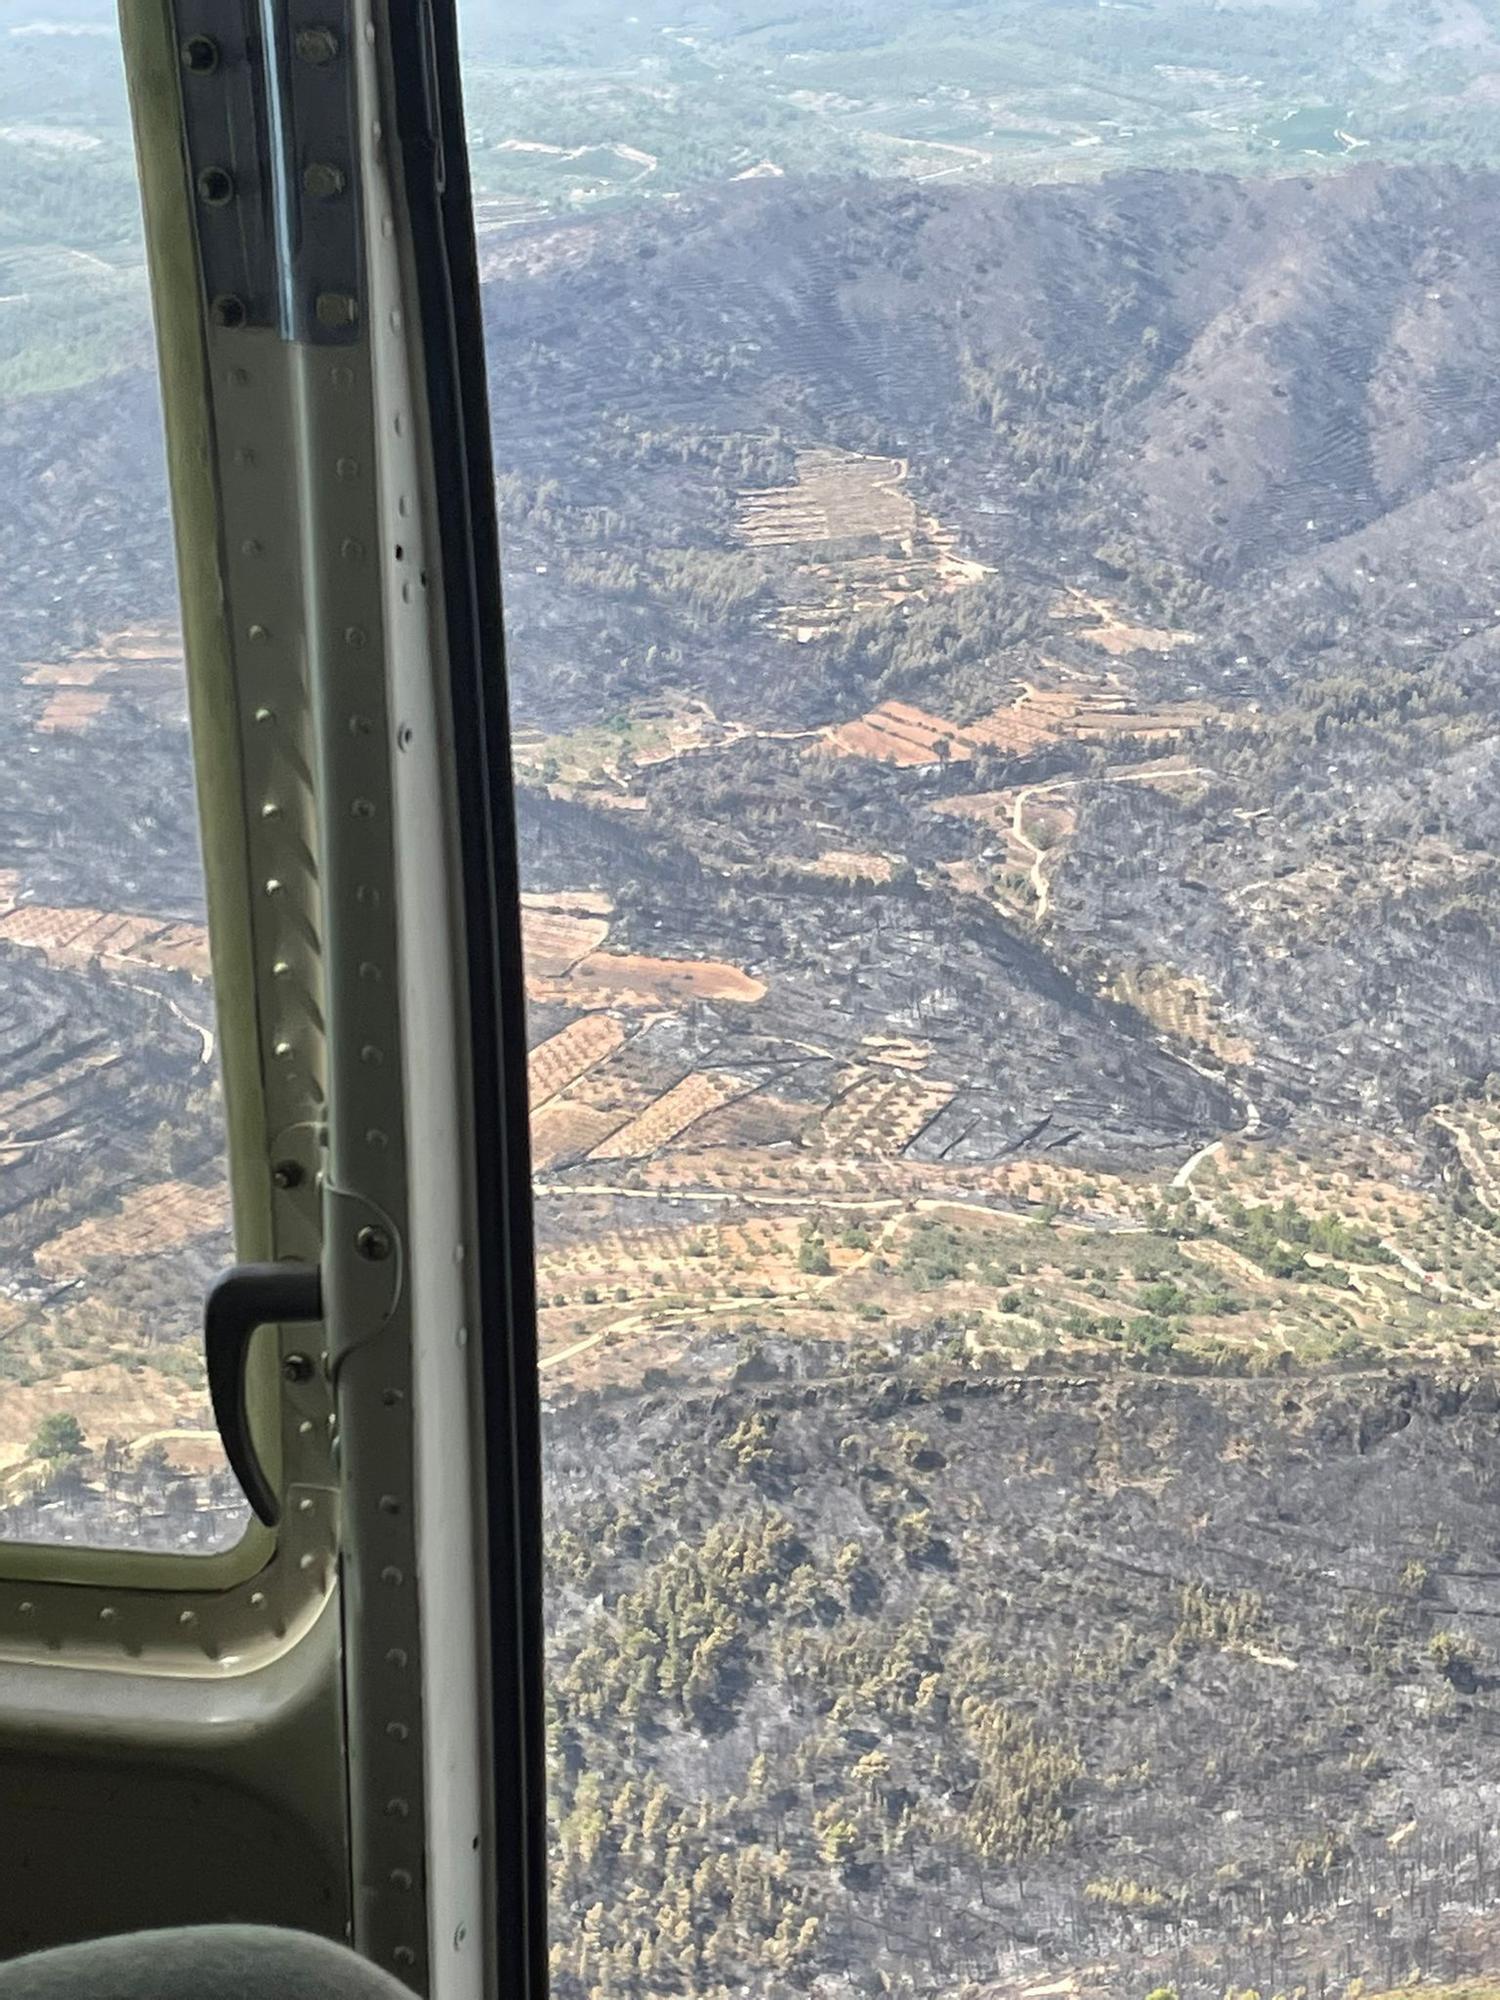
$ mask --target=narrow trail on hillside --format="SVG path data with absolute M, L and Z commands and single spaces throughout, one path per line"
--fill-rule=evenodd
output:
M 1038 924 L 1044 921 L 1050 909 L 1051 889 L 1045 870 L 1047 855 L 1055 850 L 1043 848 L 1025 832 L 1025 813 L 1027 804 L 1032 798 L 1094 784 L 1118 784 L 1160 782 L 1164 777 L 1219 776 L 1211 767 L 1185 766 L 1169 773 L 1153 771 L 1053 780 L 1023 787 L 1012 802 L 1011 837 L 1033 856 L 1028 879 L 1038 904 L 1033 916 Z

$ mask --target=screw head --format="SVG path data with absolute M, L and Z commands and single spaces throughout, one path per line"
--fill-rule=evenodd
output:
M 382 1261 L 390 1257 L 393 1247 L 388 1231 L 373 1225 L 366 1225 L 358 1231 L 356 1238 L 356 1249 L 361 1256 L 371 1261 Z
M 201 199 L 209 206 L 223 206 L 229 203 L 234 193 L 234 180 L 230 172 L 221 166 L 212 166 L 202 170 L 197 177 L 197 188 Z
M 212 73 L 218 66 L 220 55 L 218 44 L 211 38 L 204 35 L 193 35 L 183 43 L 180 51 L 182 66 L 192 74 L 203 75 Z
M 303 190 L 312 198 L 323 200 L 332 199 L 342 194 L 346 185 L 344 171 L 334 162 L 316 161 L 309 164 L 303 172 Z
M 244 301 L 235 295 L 227 294 L 214 298 L 210 308 L 211 317 L 216 325 L 226 328 L 239 328 L 245 324 L 247 313 Z
M 331 28 L 324 26 L 302 28 L 297 32 L 294 44 L 297 56 L 302 60 L 316 66 L 323 66 L 333 61 L 338 53 L 338 38 Z
M 282 1362 L 282 1374 L 285 1381 L 295 1384 L 304 1383 L 311 1379 L 314 1373 L 314 1365 L 308 1355 L 298 1352 L 285 1355 Z
M 273 1184 L 279 1189 L 290 1190 L 302 1185 L 305 1179 L 305 1171 L 301 1163 L 295 1160 L 284 1160 L 276 1163 L 272 1171 Z

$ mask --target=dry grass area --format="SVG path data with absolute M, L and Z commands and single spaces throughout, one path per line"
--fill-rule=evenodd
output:
M 930 1043 L 906 1036 L 870 1033 L 860 1039 L 859 1049 L 867 1061 L 907 1071 L 921 1071 L 929 1063 L 934 1052 Z
M 700 698 L 663 689 L 644 710 L 589 728 L 551 735 L 534 730 L 517 732 L 513 754 L 518 772 L 546 783 L 556 796 L 568 796 L 575 787 L 623 786 L 629 773 L 727 741 L 742 733 L 742 725 L 724 724 Z M 609 804 L 645 806 L 644 799 L 631 801 L 619 793 L 610 793 Z
M 823 742 L 826 750 L 842 756 L 861 756 L 903 766 L 922 766 L 952 759 L 963 762 L 973 757 L 973 747 L 962 735 L 960 726 L 906 703 L 891 701 L 864 715 L 830 730 Z
M 846 1079 L 847 1086 L 824 1115 L 810 1140 L 818 1151 L 837 1156 L 895 1156 L 910 1144 L 955 1095 L 956 1085 L 885 1068 L 853 1071 Z
M 1134 1009 L 1175 1040 L 1206 1049 L 1228 1065 L 1244 1067 L 1254 1061 L 1253 1045 L 1224 1024 L 1218 1002 L 1203 982 L 1165 966 L 1152 966 L 1136 971 L 1121 971 L 1106 989 L 1106 997 Z
M 132 676 L 164 670 L 181 679 L 184 672 L 182 642 L 176 629 L 165 624 L 129 628 L 103 637 L 97 646 L 58 661 L 28 663 L 24 676 L 26 686 L 55 689 L 37 719 L 36 727 L 41 733 L 78 732 L 86 729 L 111 706 L 111 693 L 97 684 L 109 677 Z
M 1500 1215 L 1500 1107 L 1484 1099 L 1461 1101 L 1437 1107 L 1430 1114 L 1431 1122 L 1452 1141 L 1478 1200 L 1490 1213 Z
M 882 883 L 891 880 L 896 865 L 887 855 L 850 850 L 837 849 L 828 851 L 809 861 L 793 861 L 790 865 L 811 876 L 853 883 L 864 881 Z
M 229 1198 L 226 1186 L 204 1187 L 171 1181 L 129 1191 L 114 1211 L 93 1216 L 39 1246 L 34 1253 L 35 1264 L 45 1275 L 60 1279 L 77 1275 L 93 1259 L 117 1261 L 161 1252 L 177 1245 L 224 1230 L 229 1224 Z
M 1020 1160 L 1000 1165 L 963 1165 L 912 1160 L 887 1153 L 844 1154 L 837 1157 L 805 1147 L 794 1151 L 697 1144 L 642 1163 L 632 1174 L 636 1186 L 668 1193 L 684 1187 L 801 1207 L 822 1204 L 841 1211 L 876 1211 L 929 1202 L 1055 1209 L 1064 1227 L 1070 1215 L 1094 1222 L 1134 1223 L 1154 1208 L 1159 1192 L 1154 1184 L 1038 1161 Z M 751 1119 L 760 1100 L 749 1096 L 733 1108 L 736 1115 Z M 809 1109 L 803 1113 L 804 1127 L 821 1114 Z
M 969 820 L 1003 837 L 1010 837 L 1015 794 L 1013 788 L 962 794 L 934 801 L 927 805 L 926 810 L 942 816 Z
M 115 1066 L 122 1058 L 116 1049 L 93 1050 L 54 1066 L 42 1074 L 0 1093 L 0 1148 L 39 1143 L 34 1135 L 43 1134 L 73 1110 L 75 1087 L 95 1073 Z
M 551 1104 L 534 1113 L 531 1122 L 532 1168 L 538 1173 L 585 1156 L 599 1143 L 624 1122 L 622 1115 L 587 1105 L 564 1101 Z
M 65 908 L 14 902 L 0 913 L 0 941 L 41 952 L 50 962 L 62 966 L 99 965 L 109 970 L 150 969 L 185 970 L 198 980 L 209 977 L 208 937 L 202 925 L 169 921 L 147 916 L 116 914 L 90 908 Z
M 109 708 L 111 699 L 109 693 L 93 690 L 62 689 L 49 698 L 36 722 L 36 729 L 42 733 L 81 732 Z
M 66 1370 L 30 1387 L 8 1382 L 0 1399 L 0 1472 L 22 1466 L 28 1458 L 31 1441 L 44 1416 L 66 1413 L 76 1417 L 90 1447 L 99 1447 L 108 1437 L 140 1443 L 157 1434 L 187 1430 L 202 1435 L 209 1421 L 205 1392 L 146 1364 L 132 1366 L 116 1361 L 105 1361 L 96 1365 Z
M 1069 740 L 1100 744 L 1117 738 L 1147 741 L 1171 740 L 1205 721 L 1212 711 L 1203 704 L 1181 702 L 1144 710 L 1129 695 L 1113 685 L 1076 683 L 1056 690 L 1025 686 L 1014 700 L 973 721 L 961 722 L 939 716 L 907 703 L 892 700 L 853 720 L 830 729 L 816 747 L 826 754 L 867 757 L 904 766 L 970 761 L 981 753 L 1016 755 L 1031 753 L 1048 743 Z
M 770 1090 L 739 1097 L 710 1113 L 692 1129 L 693 1146 L 715 1152 L 720 1149 L 739 1152 L 789 1145 L 799 1140 L 813 1112 L 807 1104 L 790 1101 Z
M 1432 1212 L 1432 1197 L 1415 1184 L 1422 1166 L 1417 1150 L 1391 1138 L 1362 1133 L 1341 1145 L 1331 1139 L 1314 1160 L 1290 1150 L 1236 1140 L 1224 1142 L 1208 1176 L 1216 1195 L 1234 1196 L 1251 1205 L 1290 1199 L 1311 1215 L 1341 1215 L 1358 1227 L 1383 1232 L 1422 1226 Z
M 958 555 L 954 534 L 921 512 L 904 488 L 909 470 L 906 460 L 817 448 L 796 454 L 796 483 L 784 488 L 749 490 L 740 495 L 738 527 L 743 540 L 750 548 L 795 551 L 805 556 L 798 566 L 799 598 L 782 606 L 777 616 L 779 629 L 802 644 L 825 635 L 847 620 L 915 599 L 926 599 L 963 587 L 987 574 L 983 565 Z
M 743 1080 L 727 1072 L 695 1072 L 680 1080 L 638 1115 L 595 1148 L 589 1157 L 600 1160 L 638 1158 L 671 1145 L 701 1119 L 746 1092 Z
M 608 916 L 541 904 L 540 899 L 526 898 L 522 914 L 523 951 L 528 970 L 546 978 L 560 978 L 597 947 L 608 934 Z
M 1191 632 L 1139 625 L 1126 619 L 1105 600 L 1094 597 L 1073 587 L 1054 605 L 1054 614 L 1067 619 L 1076 625 L 1076 635 L 1116 658 L 1137 651 L 1159 653 L 1169 651 L 1180 645 L 1194 642 L 1195 635 Z
M 679 1006 L 698 1000 L 714 1000 L 753 1005 L 768 991 L 763 981 L 728 963 L 708 960 L 680 960 L 594 951 L 571 966 L 565 979 L 528 976 L 528 994 L 535 1000 L 560 1000 L 579 1007 L 618 1007 L 629 1010 Z
M 593 1014 L 574 1022 L 530 1051 L 529 1064 L 530 1101 L 534 1112 L 616 1051 L 626 1040 L 624 1027 L 605 1014 Z

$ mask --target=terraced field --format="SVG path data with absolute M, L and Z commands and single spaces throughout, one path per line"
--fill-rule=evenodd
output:
M 739 499 L 738 533 L 750 549 L 786 551 L 796 558 L 795 597 L 779 606 L 775 629 L 797 643 L 807 644 L 859 616 L 945 595 L 982 579 L 986 566 L 959 554 L 955 535 L 919 510 L 905 488 L 909 468 L 905 461 L 820 447 L 796 454 L 796 481 L 788 487 L 748 489 Z
M 868 757 L 904 766 L 970 761 L 980 754 L 1027 756 L 1052 743 L 1107 744 L 1115 739 L 1166 743 L 1201 725 L 1209 717 L 1205 707 L 1190 702 L 1143 709 L 1129 694 L 1108 685 L 1043 689 L 1026 684 L 1013 700 L 972 721 L 960 722 L 935 715 L 904 701 L 888 701 L 864 715 L 827 732 L 826 748 L 839 755 Z
M 39 1271 L 56 1278 L 72 1276 L 96 1259 L 114 1265 L 118 1260 L 151 1256 L 203 1237 L 223 1236 L 229 1224 L 228 1188 L 221 1182 L 206 1186 L 171 1181 L 130 1190 L 113 1211 L 97 1214 L 37 1246 L 32 1258 Z

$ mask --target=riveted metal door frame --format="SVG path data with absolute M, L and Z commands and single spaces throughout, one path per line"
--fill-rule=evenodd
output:
M 252 1379 L 258 1446 L 286 1500 L 281 1526 L 213 1560 L 0 1549 L 0 1769 L 29 1745 L 75 1797 L 77 1837 L 86 1838 L 88 1787 L 124 1770 L 139 1804 L 186 1778 L 257 1833 L 260 1877 L 338 1862 L 342 1882 L 311 1918 L 443 2000 L 544 1990 L 537 1410 L 519 925 L 488 432 L 452 14 L 391 0 L 121 0 L 160 342 L 240 1254 L 320 1264 L 326 1308 L 324 1368 L 284 1374 L 269 1334 Z M 50 1934 L 88 1935 L 90 1897 L 76 1880 Z M 224 178 L 256 207 L 238 234 L 216 214 Z M 296 217 L 302 198 L 345 204 L 357 227 Z M 253 66 L 264 96 L 252 119 L 241 86 Z M 225 1914 L 201 1870 L 205 1916 Z

